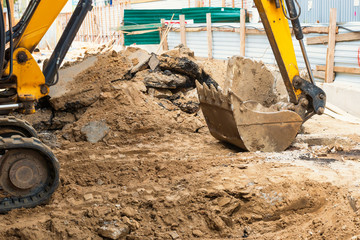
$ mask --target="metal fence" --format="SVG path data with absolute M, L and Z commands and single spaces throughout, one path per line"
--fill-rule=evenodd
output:
M 75 41 L 89 42 L 98 43 L 102 43 L 114 40 L 116 44 L 122 44 L 124 40 L 123 36 L 118 29 L 123 24 L 124 14 L 124 9 L 128 7 L 127 2 L 122 2 L 115 4 L 111 5 L 94 7 L 91 12 L 89 12 L 85 19 L 76 36 Z M 65 13 L 60 15 L 57 19 L 57 23 L 61 32 L 64 30 L 70 18 L 72 13 Z

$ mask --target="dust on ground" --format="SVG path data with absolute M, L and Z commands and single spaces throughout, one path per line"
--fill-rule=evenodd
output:
M 225 75 L 226 63 L 220 66 L 218 61 L 201 61 L 201 67 L 196 69 L 191 53 L 180 48 L 158 58 L 159 64 L 153 59 L 142 66 L 141 60 L 128 60 L 130 55 L 138 51 L 131 49 L 127 52 L 111 52 L 98 56 L 97 63 L 76 76 L 73 83 L 68 83 L 69 91 L 61 97 L 45 101 L 37 114 L 26 117 L 39 129 L 43 141 L 50 145 L 61 163 L 61 184 L 48 205 L 29 209 L 14 210 L 0 217 L 0 239 L 226 239 L 357 239 L 360 234 L 360 182 L 358 175 L 360 168 L 360 148 L 359 125 L 339 121 L 326 116 L 314 117 L 305 124 L 303 132 L 286 152 L 278 153 L 249 153 L 219 142 L 210 135 L 199 108 L 193 81 L 195 77 L 203 77 L 208 81 Z M 179 61 L 181 54 L 187 54 L 191 62 Z M 177 70 L 169 71 L 165 63 L 175 64 Z M 184 71 L 183 66 L 191 67 L 191 72 Z M 158 81 L 154 88 L 154 78 Z M 137 73 L 131 72 L 136 67 Z M 149 53 L 148 60 L 153 57 Z

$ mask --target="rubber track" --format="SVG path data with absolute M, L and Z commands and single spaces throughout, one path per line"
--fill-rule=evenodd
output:
M 0 199 L 0 213 L 4 213 L 17 208 L 29 208 L 46 203 L 50 198 L 59 185 L 59 163 L 58 161 L 50 149 L 42 143 L 39 139 L 33 138 L 29 138 L 17 136 L 13 136 L 10 138 L 4 138 L 0 137 L 0 150 L 21 149 L 31 149 L 36 151 L 42 154 L 46 159 L 48 163 L 48 167 L 51 168 L 51 173 L 48 178 L 46 186 L 35 194 L 31 196 L 25 197 L 9 197 Z
M 0 117 L 0 128 L 9 128 L 21 130 L 27 137 L 33 137 L 37 138 L 38 136 L 36 130 L 32 127 L 30 123 L 24 120 L 19 119 L 12 116 L 7 116 L 5 117 Z

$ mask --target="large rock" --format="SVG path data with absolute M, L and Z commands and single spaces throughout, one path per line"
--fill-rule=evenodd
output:
M 96 143 L 104 138 L 110 130 L 106 123 L 102 121 L 95 121 L 93 122 L 89 122 L 88 124 L 81 128 L 81 133 L 84 134 L 88 142 L 92 143 Z
M 109 226 L 103 226 L 98 230 L 98 234 L 102 237 L 110 239 L 115 240 L 119 239 L 124 238 L 129 234 L 130 230 L 128 226 L 124 224 L 121 224 L 121 225 L 117 227 Z
M 194 51 L 191 50 L 187 47 L 186 47 L 182 44 L 179 45 L 174 48 L 174 49 L 166 51 L 167 52 L 162 53 L 162 56 L 168 56 L 174 58 L 188 58 L 194 60 L 195 56 L 194 55 Z
M 150 96 L 152 96 L 160 99 L 163 98 L 168 98 L 172 96 L 173 95 L 171 91 L 166 89 L 159 89 L 153 88 L 149 88 L 148 92 Z
M 187 84 L 189 84 L 189 79 L 188 77 L 177 74 L 168 74 L 161 72 L 152 72 L 147 75 L 144 79 L 144 83 L 146 87 L 158 88 L 171 89 L 175 89 L 181 87 L 186 87 Z
M 130 71 L 130 74 L 133 75 L 137 72 L 145 69 L 148 67 L 148 63 L 152 55 L 150 54 L 145 50 L 139 48 L 129 47 L 124 51 L 123 55 L 129 60 L 130 60 L 133 66 Z

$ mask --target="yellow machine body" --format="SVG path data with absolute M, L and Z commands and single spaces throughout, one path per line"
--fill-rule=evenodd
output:
M 65 5 L 69 1 L 65 0 L 41 0 L 28 25 L 25 31 L 19 41 L 15 49 L 20 47 L 26 49 L 30 52 L 32 52 L 41 40 L 53 23 Z

